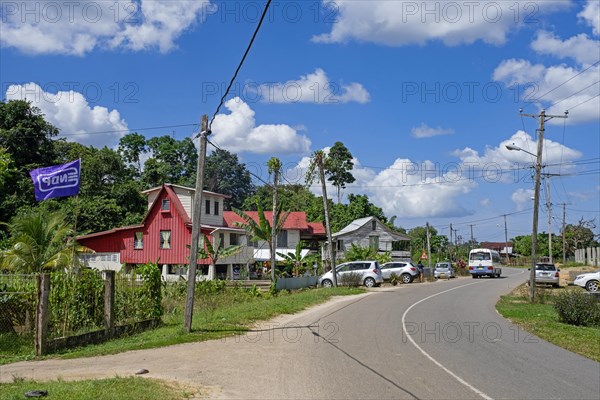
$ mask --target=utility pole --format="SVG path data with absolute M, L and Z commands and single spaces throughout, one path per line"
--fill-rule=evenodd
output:
M 270 159 L 268 164 L 269 172 L 273 172 L 274 176 L 273 191 L 273 208 L 271 230 L 271 278 L 272 283 L 276 281 L 275 271 L 276 265 L 277 233 L 278 223 L 280 222 L 277 217 L 278 199 L 278 191 L 279 177 L 281 170 L 281 161 L 277 158 L 274 157 Z M 279 218 L 281 218 L 280 214 Z
M 208 135 L 211 133 L 208 129 L 208 116 L 203 114 L 201 122 L 200 142 L 197 167 L 196 185 L 195 190 L 192 214 L 192 241 L 190 251 L 190 260 L 187 278 L 187 288 L 186 305 L 184 319 L 184 329 L 189 333 L 192 329 L 192 321 L 194 302 L 198 248 L 201 226 L 202 197 L 204 180 L 204 170 Z
M 429 271 L 430 275 L 429 278 L 432 280 L 434 276 L 431 267 L 431 256 L 430 237 L 429 222 L 426 223 L 427 244 L 428 264 Z
M 452 231 L 453 233 L 452 223 L 450 223 L 450 228 L 449 226 L 450 232 L 449 245 L 449 252 L 450 260 L 448 261 L 452 261 L 452 251 L 451 253 L 450 249 L 452 249 L 452 243 L 453 245 L 452 238 Z
M 551 220 L 551 213 L 550 190 L 550 176 L 549 174 L 545 176 L 546 178 L 546 194 L 547 202 L 548 224 L 548 238 L 549 258 L 549 262 L 553 264 L 552 245 Z
M 530 301 L 534 303 L 535 295 L 535 268 L 537 261 L 537 238 L 538 228 L 539 206 L 540 184 L 541 177 L 542 159 L 543 143 L 545 128 L 545 122 L 554 118 L 567 118 L 568 112 L 565 112 L 565 116 L 551 115 L 546 115 L 545 110 L 541 110 L 540 115 L 532 114 L 523 114 L 521 109 L 520 111 L 521 115 L 539 119 L 539 123 L 537 142 L 537 148 L 535 168 L 535 179 L 534 204 L 532 230 L 532 243 L 530 277 Z
M 566 226 L 566 207 L 567 203 L 562 203 L 563 209 L 562 230 L 562 243 L 563 267 L 566 263 L 566 238 L 565 234 Z
M 507 215 L 505 214 L 503 215 L 504 219 L 504 223 L 505 239 L 505 254 L 507 265 L 509 264 L 508 246 L 508 242 L 507 223 Z
M 470 249 L 473 249 L 474 238 L 473 231 L 473 226 L 475 226 L 474 224 L 470 224 Z

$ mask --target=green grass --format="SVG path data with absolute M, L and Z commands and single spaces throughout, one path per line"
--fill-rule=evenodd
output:
M 0 400 L 20 400 L 25 398 L 24 393 L 33 390 L 46 390 L 49 394 L 43 399 L 76 400 L 86 400 L 90 399 L 101 400 L 111 400 L 115 399 L 124 400 L 172 400 L 187 399 L 197 393 L 197 389 L 186 388 L 154 380 L 137 377 L 123 378 L 116 378 L 68 382 L 62 381 L 41 382 L 16 380 L 12 383 L 0 384 Z
M 271 296 L 267 293 L 257 296 L 244 289 L 229 288 L 219 293 L 200 296 L 195 299 L 192 332 L 188 333 L 183 330 L 183 314 L 185 307 L 185 295 L 175 298 L 165 298 L 165 314 L 163 318 L 163 325 L 155 329 L 98 344 L 59 351 L 43 358 L 77 358 L 120 353 L 125 351 L 155 348 L 177 344 L 210 340 L 243 333 L 258 321 L 267 320 L 278 315 L 295 313 L 314 305 L 325 302 L 334 296 L 359 294 L 365 292 L 361 288 L 325 288 L 302 290 L 291 293 L 282 290 L 277 296 Z M 33 343 L 31 339 L 22 340 L 12 343 L 0 341 L 0 365 L 34 358 Z
M 525 330 L 545 340 L 558 346 L 596 361 L 600 361 L 600 327 L 584 327 L 571 325 L 560 322 L 553 305 L 553 298 L 557 292 L 568 290 L 582 290 L 578 288 L 564 288 L 542 293 L 540 297 L 543 303 L 529 303 L 527 295 L 523 291 L 528 289 L 522 286 L 509 295 L 500 297 L 502 298 L 496 305 L 497 310 L 506 318 Z

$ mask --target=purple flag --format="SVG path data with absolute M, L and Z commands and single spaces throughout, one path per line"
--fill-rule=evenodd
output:
M 79 191 L 80 179 L 80 159 L 75 161 L 61 165 L 41 168 L 30 171 L 30 175 L 33 180 L 36 200 L 40 201 L 52 198 L 77 195 Z

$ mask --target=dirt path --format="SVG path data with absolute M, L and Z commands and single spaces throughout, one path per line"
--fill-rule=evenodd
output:
M 61 379 L 66 380 L 77 380 L 132 376 L 140 369 L 147 369 L 150 373 L 140 376 L 153 378 L 201 389 L 204 398 L 264 398 L 264 388 L 269 386 L 268 374 L 259 372 L 269 370 L 292 352 L 298 353 L 303 343 L 311 343 L 315 341 L 308 327 L 322 316 L 348 303 L 357 301 L 370 293 L 363 295 L 337 298 L 294 315 L 283 315 L 259 324 L 245 335 L 209 341 L 176 345 L 162 348 L 134 351 L 112 355 L 65 360 L 61 359 L 51 359 L 39 361 L 27 361 L 0 366 L 0 382 L 9 382 L 21 378 L 40 381 Z

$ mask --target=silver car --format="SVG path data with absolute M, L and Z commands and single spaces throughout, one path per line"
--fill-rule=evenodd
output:
M 435 278 L 439 278 L 443 273 L 447 278 L 454 278 L 455 276 L 455 270 L 451 263 L 452 262 L 439 262 L 435 264 L 434 276 Z
M 377 261 L 352 261 L 336 266 L 337 275 L 336 276 L 338 283 L 342 280 L 342 276 L 348 274 L 360 274 L 363 285 L 367 287 L 371 287 L 378 286 L 383 283 L 382 272 Z M 325 287 L 331 287 L 333 284 L 333 276 L 332 271 L 328 271 L 319 278 L 318 285 Z
M 391 278 L 391 274 L 394 273 L 399 277 L 401 282 L 406 284 L 412 282 L 418 275 L 418 271 L 417 267 L 410 262 L 389 262 L 382 265 L 381 268 L 383 279 L 388 280 Z
M 580 286 L 584 288 L 590 292 L 596 292 L 600 291 L 600 269 L 599 271 L 588 273 L 581 274 L 577 276 L 574 282 L 574 285 Z
M 546 263 L 537 263 L 535 267 L 535 282 L 538 283 L 550 284 L 555 287 L 559 287 L 559 273 L 560 269 L 556 268 L 554 264 Z

